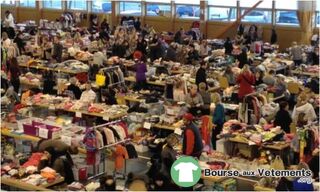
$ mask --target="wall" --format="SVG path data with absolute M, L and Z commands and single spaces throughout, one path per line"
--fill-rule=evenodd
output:
M 43 9 L 39 12 L 34 8 L 27 8 L 7 6 L 1 6 L 1 16 L 3 19 L 5 10 L 10 10 L 18 22 L 22 22 L 26 20 L 34 20 L 38 22 L 40 18 L 52 20 L 59 18 L 63 11 L 61 10 L 55 10 Z M 153 26 L 156 31 L 167 31 L 176 32 L 182 27 L 187 30 L 191 27 L 193 20 L 179 19 L 167 17 L 158 17 L 146 16 L 141 18 L 142 25 L 145 23 Z M 278 43 L 280 46 L 280 50 L 283 50 L 291 45 L 292 41 L 299 41 L 302 33 L 299 27 L 281 26 L 277 26 L 275 27 L 278 37 Z M 217 35 L 227 27 L 231 24 L 229 23 L 208 21 L 206 22 L 201 22 L 201 30 L 206 38 L 217 38 Z M 120 20 L 120 16 L 113 13 L 112 15 L 101 14 L 97 14 L 100 23 L 105 17 L 110 24 L 110 27 L 115 24 L 117 25 Z M 262 25 L 263 31 L 263 40 L 268 42 L 270 41 L 272 25 Z M 232 38 L 234 37 L 236 32 L 237 26 L 234 26 L 228 30 L 223 34 L 223 38 L 228 36 Z M 88 26 L 88 22 L 90 14 L 86 14 L 88 19 L 84 19 L 79 26 Z M 319 33 L 319 29 L 314 29 L 314 33 Z M 115 7 L 115 4 L 112 5 Z

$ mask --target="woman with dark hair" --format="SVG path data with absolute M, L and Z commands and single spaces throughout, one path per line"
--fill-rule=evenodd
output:
M 6 31 L 10 39 L 13 39 L 15 36 L 15 32 L 14 28 L 15 26 L 14 22 L 14 18 L 12 14 L 9 10 L 6 10 L 5 12 L 5 16 L 3 24 L 4 24 L 4 27 L 5 33 Z
M 155 34 L 152 39 L 151 42 L 150 46 L 149 44 L 150 50 L 150 57 L 151 61 L 153 61 L 159 58 L 159 54 L 161 51 L 161 43 L 159 38 L 157 34 Z
M 43 76 L 43 94 L 53 94 L 51 95 L 55 94 L 55 93 L 54 89 L 53 89 L 56 84 L 54 76 L 52 72 L 53 71 L 46 71 Z
M 280 109 L 277 113 L 275 117 L 274 124 L 274 126 L 280 126 L 282 130 L 283 130 L 287 133 L 290 133 L 290 125 L 292 122 L 291 115 L 290 117 L 289 111 L 288 113 L 289 107 L 288 102 L 284 101 L 283 100 L 280 104 Z
M 20 68 L 19 67 L 18 62 L 16 57 L 14 57 L 10 59 L 9 67 L 9 71 L 11 75 L 11 79 L 10 81 L 13 87 L 14 87 L 14 90 L 17 94 L 19 91 L 20 85 L 20 81 L 19 77 L 21 74 Z
M 264 73 L 262 71 L 258 70 L 257 70 L 255 74 L 255 78 L 256 78 L 255 82 L 255 86 L 257 86 L 261 84 L 263 84 Z
M 16 43 L 19 50 L 19 54 L 22 55 L 25 51 L 25 47 L 26 43 L 23 41 L 22 37 L 23 33 L 21 32 L 19 32 L 16 36 L 13 42 Z
M 248 64 L 247 49 L 245 48 L 243 48 L 241 52 L 237 57 L 238 62 L 238 66 L 241 70 L 245 64 Z
M 64 177 L 64 181 L 69 184 L 73 182 L 74 180 L 74 176 L 71 167 L 72 167 L 70 162 L 67 160 L 62 159 L 60 154 L 53 148 L 55 147 L 47 147 L 44 151 L 43 155 L 41 158 L 41 160 L 38 166 L 38 170 L 40 170 L 46 167 L 49 167 L 53 169 L 63 177 Z

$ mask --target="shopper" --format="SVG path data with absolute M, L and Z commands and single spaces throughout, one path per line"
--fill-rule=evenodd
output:
M 185 88 L 185 83 L 182 79 L 178 79 L 175 83 L 173 90 L 173 100 L 177 102 L 184 102 L 186 97 Z
M 105 19 L 101 22 L 100 27 L 100 31 L 102 31 L 109 32 L 110 30 L 110 28 L 106 18 L 103 18 Z
M 2 41 L 1 39 L 2 47 L 5 48 L 7 51 L 8 49 L 11 45 L 12 43 L 7 33 L 8 32 L 3 32 L 2 35 Z
M 174 37 L 174 42 L 178 43 L 179 44 L 183 44 L 184 29 L 182 28 L 180 28 L 180 30 L 176 32 L 175 36 Z
M 244 66 L 244 65 L 248 64 L 247 50 L 245 47 L 241 49 L 241 52 L 236 58 L 238 62 L 238 66 L 241 70 Z
M 61 39 L 59 36 L 55 36 L 54 38 L 54 42 L 52 52 L 52 58 L 57 62 L 61 62 L 62 60 L 63 47 L 61 43 L 60 44 L 60 39 Z
M 50 42 L 48 37 L 47 36 L 43 36 L 45 37 L 42 37 L 42 41 L 41 46 L 42 52 L 43 56 L 42 54 L 42 59 L 46 60 L 50 60 L 51 58 L 52 48 L 53 46 L 51 42 Z
M 44 153 L 38 166 L 38 170 L 41 170 L 45 168 L 45 167 L 49 167 L 53 169 L 63 177 L 64 177 L 64 181 L 68 184 L 72 183 L 74 181 L 74 177 L 72 169 L 72 165 L 69 161 L 62 158 L 61 157 L 59 153 L 52 146 L 44 149 Z
M 72 92 L 74 96 L 75 99 L 79 100 L 81 96 L 82 92 L 80 88 L 79 87 L 78 85 L 77 87 L 77 79 L 74 77 L 73 76 L 70 80 L 70 84 L 67 89 L 68 90 Z
M 141 52 L 137 51 L 134 53 L 134 57 L 136 64 L 136 87 L 135 89 L 139 91 L 139 90 L 147 88 L 146 87 L 146 78 L 147 66 L 146 66 L 144 57 Z
M 184 126 L 183 137 L 183 143 L 182 150 L 184 155 L 187 155 L 199 158 L 202 152 L 203 147 L 201 135 L 199 129 L 194 123 L 194 117 L 192 114 L 188 113 L 186 113 L 183 117 Z
M 155 60 L 160 58 L 161 50 L 161 40 L 159 38 L 157 34 L 155 34 L 152 39 L 149 45 L 150 51 L 150 59 L 152 63 Z
M 140 31 L 141 29 L 141 24 L 140 19 L 138 16 L 134 22 L 134 28 L 137 30 L 135 31 Z
M 25 50 L 25 46 L 26 44 L 22 38 L 23 37 L 23 33 L 21 32 L 19 32 L 16 36 L 13 42 L 16 43 L 17 46 L 19 50 L 19 55 L 20 55 L 24 54 Z
M 249 65 L 244 65 L 244 66 L 240 74 L 237 79 L 237 82 L 239 86 L 238 97 L 240 101 L 244 98 L 244 96 L 253 92 L 254 92 L 253 86 L 255 83 L 255 77 L 250 70 Z
M 73 165 L 73 161 L 70 155 L 73 154 L 78 154 L 78 147 L 75 145 L 68 145 L 63 142 L 59 140 L 50 139 L 44 140 L 46 139 L 43 139 L 38 142 L 38 150 L 39 152 L 43 152 L 49 147 L 53 147 L 57 155 L 61 156 L 65 156 L 71 164 L 72 165 Z
M 274 122 L 273 121 L 274 126 L 280 126 L 282 130 L 283 130 L 287 133 L 290 133 L 290 125 L 292 122 L 291 115 L 290 117 L 289 110 L 289 106 L 288 102 L 284 101 L 283 100 L 280 104 L 280 109 L 276 114 Z
M 270 42 L 271 44 L 272 45 L 277 43 L 277 38 L 278 40 L 276 30 L 273 28 L 272 30 Z
M 141 53 L 145 55 L 147 54 L 147 49 L 146 51 L 147 47 L 147 43 L 146 41 L 140 33 L 138 36 L 138 37 L 136 49 L 136 51 L 140 51 Z
M 211 100 L 211 96 L 210 91 L 209 93 L 206 89 L 206 84 L 202 82 L 202 83 L 199 84 L 199 92 L 202 98 L 204 105 L 202 107 L 202 115 L 210 115 L 210 110 Z
M 299 46 L 298 46 L 297 42 L 293 42 L 292 45 L 292 47 L 290 49 L 290 53 L 292 57 L 292 59 L 294 62 L 295 66 L 300 66 L 300 65 L 302 62 L 302 57 L 303 51 L 301 47 Z
M 231 39 L 230 41 L 230 37 L 226 37 L 228 38 L 226 39 L 224 45 L 225 51 L 225 55 L 231 55 L 231 54 L 233 50 L 233 45 Z
M 198 86 L 194 84 L 193 84 L 189 92 L 186 97 L 186 101 L 187 105 L 188 108 L 190 113 L 196 116 L 197 115 L 201 114 L 201 110 L 203 105 L 204 104 L 201 96 L 198 92 Z
M 207 40 L 202 40 L 200 46 L 200 57 L 204 58 L 204 57 L 208 56 L 210 51 L 211 51 L 211 49 L 208 45 L 208 44 Z
M 19 78 L 21 74 L 21 71 L 16 57 L 14 57 L 10 59 L 9 64 L 9 70 L 10 74 L 11 78 L 10 76 L 10 81 L 13 87 L 14 87 L 14 91 L 17 93 L 19 93 L 20 84 L 20 80 Z
M 188 46 L 190 47 L 189 48 L 187 58 L 187 64 L 190 64 L 195 65 L 199 62 L 200 56 L 199 58 L 199 54 L 197 50 L 195 50 L 195 46 L 192 44 Z
M 305 120 L 309 123 L 314 121 L 317 119 L 317 115 L 316 115 L 314 107 L 309 103 L 306 95 L 300 95 L 297 100 L 297 102 L 296 106 L 295 106 L 292 114 L 292 118 L 293 122 L 297 122 L 299 114 L 302 113 L 306 114 L 305 115 Z
M 222 130 L 224 122 L 225 122 L 225 112 L 224 107 L 221 103 L 221 98 L 219 94 L 217 93 L 216 92 L 214 96 L 216 99 L 215 108 L 213 114 L 213 124 L 215 125 L 212 131 L 212 145 L 214 150 L 216 150 L 216 147 L 217 135 L 219 135 Z
M 161 163 L 162 163 L 160 172 L 169 180 L 171 178 L 170 175 L 171 168 L 175 160 L 176 160 L 177 154 L 176 150 L 172 148 L 175 146 L 179 143 L 179 139 L 176 134 L 172 133 L 166 139 L 166 144 L 163 148 L 161 154 Z
M 207 76 L 206 71 L 207 67 L 207 63 L 203 61 L 202 63 L 201 61 L 200 68 L 197 70 L 196 75 L 196 85 L 199 86 L 199 84 L 203 82 L 204 83 L 205 83 L 207 87 Z
M 96 93 L 91 89 L 91 85 L 92 84 L 88 83 L 86 85 L 86 90 L 82 92 L 80 99 L 80 101 L 81 101 L 88 104 L 94 103 L 96 100 Z
M 15 37 L 15 29 L 14 31 L 15 26 L 14 22 L 14 18 L 12 14 L 8 9 L 6 12 L 5 10 L 5 15 L 3 23 L 5 32 L 7 33 L 9 38 L 12 39 Z
M 273 87 L 275 84 L 276 83 L 275 78 L 275 72 L 274 70 L 270 70 L 263 78 L 263 83 L 269 86 L 269 87 Z
M 232 70 L 232 67 L 229 65 L 228 65 L 225 70 L 223 76 L 227 78 L 229 86 L 234 86 L 236 84 L 236 80 L 235 75 Z
M 315 65 L 319 65 L 319 47 L 315 47 L 312 53 L 311 54 L 312 60 L 312 64 Z
M 174 42 L 172 42 L 166 52 L 165 60 L 167 61 L 171 61 L 176 62 L 177 60 L 177 53 L 176 48 L 177 50 L 177 44 Z
M 287 86 L 284 80 L 286 78 L 282 75 L 277 75 L 276 77 L 276 81 L 275 85 L 273 89 L 274 93 L 274 97 L 277 97 L 284 96 L 284 99 L 287 100 L 289 99 L 290 95 L 291 94 L 287 93 Z
M 56 80 L 54 75 L 52 71 L 45 71 L 43 75 L 43 94 L 46 94 L 55 95 L 56 93 L 55 89 L 54 91 L 54 86 L 56 86 L 56 81 L 54 80 Z
M 258 70 L 255 72 L 255 86 L 257 86 L 264 83 L 263 81 L 264 75 L 264 73 L 262 71 Z
M 108 59 L 106 55 L 107 54 L 105 54 L 101 51 L 103 51 L 103 48 L 99 48 L 98 51 L 93 52 L 93 65 L 97 65 L 98 68 L 101 68 L 105 65 L 103 64 L 106 64 Z

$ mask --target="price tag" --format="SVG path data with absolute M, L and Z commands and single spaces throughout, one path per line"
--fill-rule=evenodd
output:
M 63 134 L 61 137 L 61 141 L 68 145 L 71 145 L 72 141 L 72 138 L 68 136 L 63 136 Z
M 82 113 L 80 112 L 76 112 L 76 117 L 81 118 L 82 118 Z
M 147 129 L 150 129 L 151 127 L 151 123 L 147 122 L 144 122 L 144 123 L 143 127 Z
M 110 120 L 108 119 L 110 119 L 108 115 L 104 115 L 106 116 L 103 116 L 103 120 L 108 121 Z
M 55 110 L 55 106 L 53 105 L 49 105 L 49 110 Z
M 182 135 L 182 130 L 180 128 L 176 128 L 174 131 L 174 133 L 178 135 Z
M 48 139 L 48 129 L 44 128 L 39 128 L 39 137 L 43 138 Z

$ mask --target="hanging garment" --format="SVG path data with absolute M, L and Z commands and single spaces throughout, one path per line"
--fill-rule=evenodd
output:
M 115 141 L 115 140 L 113 132 L 108 128 L 104 128 L 104 131 L 106 135 L 107 139 L 107 143 L 108 145 L 116 142 Z
M 128 153 L 126 148 L 121 145 L 117 145 L 116 148 L 114 156 L 115 154 L 115 170 L 117 171 L 123 169 L 125 164 L 125 159 L 128 159 L 129 158 Z
M 103 135 L 102 137 L 101 131 L 100 133 L 97 129 L 95 132 L 98 143 L 98 148 L 102 147 L 103 145 L 104 147 Z
M 129 137 L 128 136 L 128 127 L 126 123 L 125 122 L 121 122 L 117 124 L 122 128 L 125 133 L 125 138 Z
M 117 131 L 116 130 L 116 129 L 110 126 L 111 127 L 108 127 L 113 133 L 114 136 L 116 141 L 122 140 L 121 139 L 121 138 Z
M 209 116 L 205 115 L 207 116 L 202 116 L 201 118 L 202 122 L 201 127 L 201 132 L 202 140 L 203 140 L 205 145 L 210 145 L 211 140 L 210 139 L 210 134 L 212 130 L 213 124 L 212 126 L 212 121 Z

